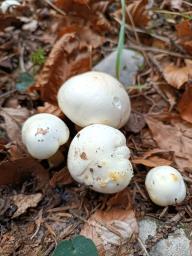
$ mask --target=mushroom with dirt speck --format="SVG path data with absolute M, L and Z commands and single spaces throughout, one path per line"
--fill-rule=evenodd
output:
M 83 129 L 76 135 L 71 143 L 68 154 L 68 168 L 70 173 L 75 180 L 80 183 L 84 184 L 94 190 L 99 192 L 106 193 L 115 193 L 120 191 L 124 189 L 129 183 L 133 175 L 133 171 L 132 166 L 129 160 L 130 154 L 129 148 L 126 145 L 126 139 L 124 135 L 118 130 L 112 127 L 101 124 L 95 124 L 86 127 Z M 74 152 L 78 149 L 79 154 L 77 156 Z M 78 135 L 82 135 L 79 137 Z
M 186 195 L 186 187 L 183 178 L 179 172 L 174 168 L 170 166 L 159 166 L 150 170 L 146 176 L 145 185 L 148 192 L 149 196 L 154 203 L 160 206 L 164 206 L 173 205 L 180 203 L 185 199 Z
M 32 116 L 26 120 L 22 128 L 22 140 L 26 147 L 30 155 L 31 155 L 35 158 L 40 159 L 47 159 L 56 153 L 60 146 L 66 143 L 69 138 L 69 130 L 65 123 L 61 119 L 54 115 L 46 113 L 37 114 Z
M 83 127 L 93 124 L 103 124 L 111 126 L 116 128 L 120 128 L 125 125 L 129 118 L 131 109 L 130 102 L 128 94 L 122 85 L 118 80 L 111 76 L 105 73 L 93 71 L 91 71 L 73 77 L 66 81 L 60 89 L 58 93 L 58 102 L 59 106 L 66 116 L 78 126 Z

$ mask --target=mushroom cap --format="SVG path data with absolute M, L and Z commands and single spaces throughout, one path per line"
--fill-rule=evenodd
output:
M 158 205 L 163 206 L 173 205 L 181 202 L 185 199 L 186 193 L 186 187 L 183 178 L 179 172 L 174 168 L 170 166 L 160 166 L 154 168 L 149 171 L 146 177 L 145 184 L 146 188 L 148 192 L 149 196 L 154 203 Z
M 71 143 L 68 154 L 68 169 L 72 176 L 77 182 L 82 183 L 88 186 L 92 189 L 99 192 L 106 193 L 115 193 L 120 191 L 124 189 L 129 183 L 133 175 L 133 171 L 132 166 L 129 160 L 130 154 L 129 148 L 126 145 L 126 139 L 124 135 L 118 130 L 112 127 L 101 124 L 95 124 L 84 128 L 75 136 Z
M 22 128 L 22 140 L 26 147 L 28 151 L 34 158 L 41 159 L 47 159 L 56 153 L 56 152 L 60 146 L 67 142 L 69 135 L 69 130 L 65 123 L 59 118 L 54 115 L 46 113 L 37 114 L 32 116 L 26 120 Z
M 99 123 L 108 125 L 117 128 L 121 128 L 127 121 L 130 115 L 131 108 L 130 103 L 129 97 L 126 91 L 120 82 L 113 77 L 105 73 L 93 71 L 91 71 L 73 77 L 66 81 L 60 89 L 58 93 L 58 102 L 59 106 L 66 116 L 76 124 L 81 127 Z

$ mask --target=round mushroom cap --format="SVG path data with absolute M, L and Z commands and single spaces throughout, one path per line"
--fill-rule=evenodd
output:
M 71 143 L 68 154 L 68 168 L 70 173 L 75 180 L 80 183 L 84 184 L 94 190 L 99 192 L 106 193 L 115 193 L 120 191 L 124 189 L 129 183 L 133 175 L 133 171 L 132 166 L 129 160 L 130 154 L 129 148 L 126 145 L 126 139 L 124 135 L 118 130 L 112 127 L 100 124 L 95 124 L 87 127 L 81 130 L 74 138 Z
M 149 171 L 146 177 L 145 184 L 146 188 L 148 192 L 149 196 L 154 203 L 160 206 L 164 206 L 173 205 L 179 203 L 180 203 L 185 199 L 186 195 L 186 187 L 183 179 L 180 173 L 174 168 L 170 166 L 161 166 L 153 168 Z
M 111 76 L 105 73 L 93 71 L 91 71 L 73 77 L 66 81 L 60 89 L 58 93 L 58 102 L 59 106 L 66 116 L 76 124 L 81 127 L 99 123 L 108 125 L 117 128 L 121 128 L 127 122 L 130 115 L 131 108 L 130 103 L 129 97 L 126 91 L 122 85 L 118 80 Z
M 56 153 L 56 152 L 60 146 L 66 143 L 69 137 L 69 130 L 65 123 L 59 118 L 54 115 L 46 113 L 37 114 L 32 116 L 26 120 L 22 128 L 22 140 L 26 147 L 30 155 L 31 155 L 35 158 L 40 159 L 47 159 Z

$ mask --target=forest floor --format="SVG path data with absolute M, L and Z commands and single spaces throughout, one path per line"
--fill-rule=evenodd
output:
M 126 1 L 125 48 L 140 51 L 146 62 L 138 71 L 133 83 L 127 87 L 131 102 L 132 110 L 130 120 L 121 130 L 127 138 L 127 144 L 131 151 L 131 161 L 134 167 L 134 176 L 128 188 L 115 195 L 100 194 L 78 184 L 70 177 L 66 164 L 68 145 L 62 146 L 57 154 L 49 160 L 37 161 L 29 156 L 21 140 L 21 128 L 24 121 L 33 114 L 47 112 L 63 118 L 70 128 L 71 138 L 77 133 L 77 127 L 63 115 L 57 104 L 56 96 L 59 88 L 69 77 L 89 70 L 117 47 L 121 17 L 121 8 L 120 1 L 110 0 L 70 0 L 64 1 L 58 0 L 50 1 L 28 0 L 18 1 L 19 5 L 7 7 L 12 1 L 6 0 L 8 5 L 1 9 L 0 18 L 0 159 L 0 256 L 30 256 L 51 255 L 58 241 L 71 238 L 78 234 L 85 235 L 93 240 L 96 245 L 100 255 L 145 255 L 160 240 L 174 231 L 177 226 L 188 227 L 187 232 L 191 237 L 192 209 L 192 2 L 185 0 L 148 1 L 144 0 Z M 157 206 L 151 202 L 145 189 L 145 176 L 149 169 L 160 165 L 170 165 L 182 172 L 187 188 L 187 198 L 179 205 L 164 208 Z M 147 216 L 162 221 L 164 225 L 155 236 L 147 240 L 147 244 L 138 243 L 138 221 Z M 119 233 L 118 227 L 112 226 L 112 221 L 122 221 L 131 234 L 131 238 L 120 236 L 127 241 L 118 245 L 110 244 L 108 240 L 99 236 L 98 225 L 102 224 L 108 232 L 116 238 Z M 0 1 L 0 7 L 2 7 L 5 1 Z

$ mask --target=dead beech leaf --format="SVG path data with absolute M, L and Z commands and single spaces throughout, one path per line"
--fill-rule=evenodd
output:
M 127 209 L 125 210 L 114 207 L 108 211 L 103 211 L 99 210 L 92 215 L 88 220 L 81 231 L 81 234 L 94 241 L 99 253 L 99 255 L 103 256 L 107 255 L 112 256 L 110 255 L 116 255 L 120 245 L 122 254 L 128 251 L 128 247 L 129 245 L 128 240 L 132 237 L 138 233 L 138 227 L 134 212 L 132 209 Z
M 0 186 L 3 185 L 17 184 L 23 181 L 27 178 L 32 176 L 33 177 L 38 180 L 37 181 L 37 185 L 36 187 L 37 189 L 42 188 L 46 188 L 49 179 L 47 170 L 45 170 L 39 162 L 29 157 L 24 157 L 26 158 L 19 159 L 12 161 L 5 161 L 0 164 Z
M 89 0 L 73 0 L 74 2 L 82 4 L 87 4 L 91 1 Z
M 192 79 L 192 61 L 190 60 L 186 60 L 186 66 L 182 67 L 178 67 L 172 64 L 169 64 L 164 68 L 163 73 L 165 79 L 168 83 L 169 84 L 174 87 L 178 89 L 180 89 L 182 85 L 187 82 L 191 79 Z
M 37 112 L 40 113 L 47 113 L 52 114 L 56 116 L 61 118 L 61 117 L 65 116 L 64 115 L 59 107 L 51 104 L 47 102 L 46 103 L 45 101 L 44 106 L 40 106 L 37 108 Z
M 65 25 L 71 22 L 68 20 L 70 20 L 70 18 L 68 18 L 67 21 L 63 20 L 62 21 L 59 25 L 58 28 L 58 32 L 59 38 L 67 33 L 73 33 L 77 35 L 79 41 L 83 42 L 88 45 L 92 48 L 94 49 L 97 48 L 102 45 L 105 41 L 105 40 L 104 36 L 100 35 L 96 32 L 87 24 L 85 26 L 77 24 L 73 25 Z M 72 24 L 74 22 L 72 21 L 71 21 Z
M 182 119 L 191 123 L 192 123 L 192 85 L 189 86 L 188 85 L 180 100 L 178 106 L 179 111 L 182 118 Z
M 32 90 L 36 89 L 40 91 L 41 98 L 46 101 L 52 104 L 57 104 L 57 100 L 56 98 L 58 90 L 65 80 L 74 75 L 90 70 L 91 66 L 91 53 L 88 47 L 84 44 L 80 42 L 74 33 L 69 34 L 65 34 L 57 41 L 48 57 L 46 62 L 40 74 L 36 83 L 32 88 Z
M 159 147 L 161 149 L 173 152 L 174 156 L 175 162 L 180 170 L 184 170 L 186 168 L 191 168 L 192 166 L 192 125 L 184 121 L 178 116 L 170 117 L 165 119 L 164 117 L 159 117 L 161 116 L 155 117 L 147 116 L 146 119 L 147 124 L 152 134 L 154 140 L 155 140 Z M 164 122 L 165 120 L 166 124 Z M 169 122 L 168 124 L 166 123 Z
M 113 207 L 117 207 L 123 209 L 131 209 L 132 203 L 131 196 L 128 188 L 125 188 L 124 190 L 120 192 L 115 194 L 116 195 L 113 195 L 108 199 L 107 204 L 108 209 L 111 209 Z
M 166 165 L 171 165 L 172 163 L 172 161 L 162 158 L 161 158 L 157 156 L 152 156 L 147 159 L 139 158 L 137 158 L 132 160 L 133 163 L 136 164 L 141 164 L 148 167 L 154 167 Z
M 0 115 L 2 119 L 1 123 L 0 124 L 0 128 L 2 128 L 6 133 L 12 144 L 16 145 L 16 147 L 17 155 L 21 157 L 26 151 L 24 146 L 22 142 L 21 135 L 21 127 L 24 121 L 30 116 L 30 112 L 25 108 L 15 108 L 17 109 L 11 108 L 1 108 L 0 111 Z
M 38 193 L 30 195 L 19 194 L 11 196 L 10 198 L 17 207 L 17 209 L 15 213 L 13 214 L 12 218 L 15 218 L 21 215 L 26 212 L 27 209 L 32 207 L 36 207 L 38 204 L 42 199 L 43 195 L 41 193 Z
M 143 157 L 137 157 L 132 160 L 133 163 L 136 164 L 141 164 L 148 167 L 154 167 L 164 165 L 171 165 L 173 161 L 172 160 L 172 156 L 170 160 L 170 158 L 170 152 L 168 151 L 156 148 L 151 150 L 150 150 L 146 152 L 141 156 Z M 167 159 L 168 157 L 169 159 Z
M 12 15 L 8 14 L 4 14 L 2 15 L 1 13 L 0 18 L 0 31 L 2 31 L 7 27 L 15 25 L 20 25 L 23 23 L 19 20 L 21 19 L 16 18 L 16 15 L 15 17 Z
M 55 173 L 51 179 L 50 182 L 51 187 L 55 188 L 57 186 L 67 185 L 72 183 L 74 181 L 69 172 L 66 168 L 64 168 L 58 172 Z
M 192 21 L 187 19 L 176 25 L 176 29 L 177 35 L 179 38 L 183 38 L 187 39 L 188 38 L 189 40 L 192 35 Z
M 131 4 L 127 5 L 126 9 L 127 15 L 126 20 L 128 24 L 133 25 L 132 23 L 137 27 L 141 27 L 143 28 L 147 26 L 149 21 L 148 10 L 147 11 L 148 0 L 137 0 L 132 2 Z M 121 10 L 117 10 L 113 15 L 117 20 L 121 20 Z M 130 18 L 131 15 L 132 20 Z M 131 21 L 133 20 L 133 22 Z
M 187 19 L 176 25 L 177 37 L 178 35 L 179 40 L 179 44 L 190 54 L 192 54 L 192 25 L 192 21 L 188 19 Z

